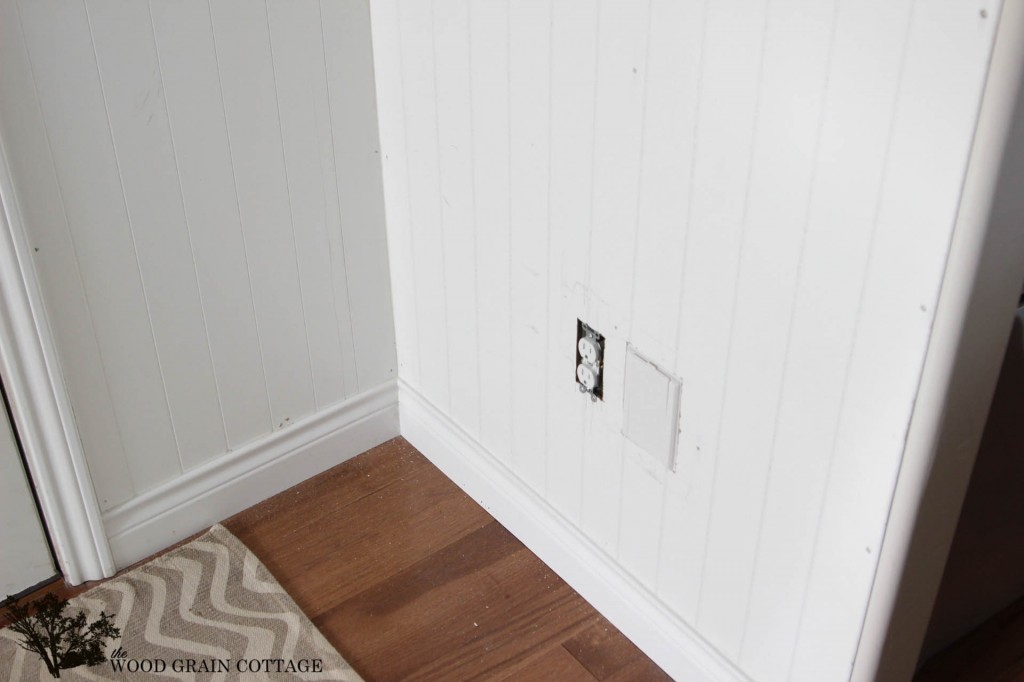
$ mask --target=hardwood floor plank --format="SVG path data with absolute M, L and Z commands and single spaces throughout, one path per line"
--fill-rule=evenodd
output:
M 257 527 L 263 528 L 268 519 L 290 518 L 298 512 L 302 514 L 312 513 L 319 517 L 329 515 L 410 475 L 421 467 L 430 466 L 429 461 L 402 438 L 394 438 L 322 473 L 249 508 L 221 522 L 239 537 Z
M 411 460 L 415 465 L 388 485 L 352 501 L 342 488 L 319 483 L 320 492 L 285 492 L 313 503 L 276 504 L 276 513 L 257 512 L 236 517 L 223 524 L 256 554 L 309 617 L 313 619 L 351 597 L 412 565 L 467 534 L 491 522 L 491 517 L 436 469 L 418 455 Z M 333 499 L 334 494 L 341 495 L 342 503 Z
M 531 658 L 597 621 L 596 611 L 497 522 L 493 522 L 314 620 L 331 641 L 340 642 L 339 651 L 371 680 L 462 680 L 499 677 L 530 662 Z
M 566 650 L 559 646 L 550 650 L 527 665 L 504 678 L 508 680 L 556 680 L 560 682 L 595 682 L 596 678 L 592 675 Z
M 653 682 L 661 680 L 671 681 L 670 677 L 637 649 L 635 654 L 640 658 L 635 658 L 606 679 L 602 682 Z
M 576 658 L 597 680 L 611 682 L 671 680 L 672 679 L 644 655 L 637 647 L 602 616 L 598 616 L 598 622 L 564 644 L 565 649 Z

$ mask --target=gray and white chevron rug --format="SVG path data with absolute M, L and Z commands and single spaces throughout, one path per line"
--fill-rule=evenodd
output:
M 96 665 L 73 667 L 59 671 L 63 680 L 137 680 L 160 679 L 201 680 L 312 680 L 357 682 L 361 679 L 301 611 L 251 551 L 219 524 L 198 539 L 70 599 L 65 615 L 85 610 L 90 624 L 102 612 L 114 614 L 113 623 L 122 636 L 104 643 L 107 661 Z M 22 637 L 9 629 L 0 630 L 0 680 L 29 680 L 46 682 L 53 679 L 39 655 L 17 646 Z

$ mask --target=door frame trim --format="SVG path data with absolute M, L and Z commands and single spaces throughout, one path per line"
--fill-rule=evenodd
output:
M 111 576 L 116 571 L 103 523 L 102 516 L 73 414 L 45 308 L 2 139 L 0 139 L 0 314 L 0 369 L 31 478 L 61 572 L 68 583 L 75 584 Z

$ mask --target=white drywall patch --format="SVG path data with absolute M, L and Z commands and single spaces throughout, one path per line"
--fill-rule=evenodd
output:
M 662 465 L 670 469 L 674 467 L 679 417 L 679 401 L 681 382 L 663 371 L 642 356 L 631 346 L 627 346 L 624 376 L 623 401 L 623 435 L 657 460 Z

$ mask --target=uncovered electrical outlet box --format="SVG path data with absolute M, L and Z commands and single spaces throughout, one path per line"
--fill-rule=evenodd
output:
M 663 371 L 652 362 L 642 356 L 630 345 L 627 349 L 624 371 L 623 406 L 623 435 L 668 469 L 673 469 L 675 461 L 679 418 L 681 381 Z
M 594 401 L 603 399 L 603 382 L 602 378 L 604 359 L 605 337 L 599 333 L 581 320 L 577 320 L 576 367 L 575 376 L 580 392 L 589 394 Z

